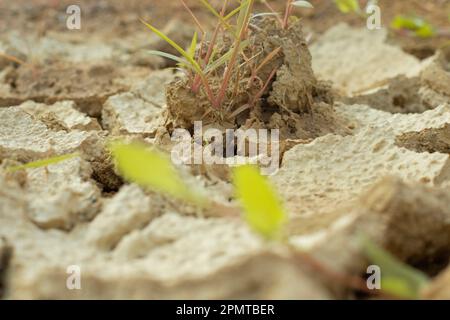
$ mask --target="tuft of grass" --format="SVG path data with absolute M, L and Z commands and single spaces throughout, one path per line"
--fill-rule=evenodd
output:
M 200 21 L 190 9 L 184 0 L 179 0 L 193 19 L 199 31 L 194 34 L 189 48 L 185 50 L 160 30 L 148 22 L 141 20 L 145 26 L 175 49 L 179 53 L 180 57 L 158 51 L 150 51 L 151 54 L 158 55 L 175 61 L 178 65 L 187 75 L 191 91 L 195 94 L 204 92 L 212 107 L 217 110 L 222 110 L 227 100 L 233 101 L 237 90 L 230 90 L 233 77 L 237 74 L 242 74 L 240 68 L 247 68 L 253 79 L 261 69 L 246 63 L 241 64 L 242 59 L 246 60 L 246 50 L 250 44 L 249 40 L 251 21 L 254 16 L 253 9 L 256 0 L 234 0 L 238 5 L 227 13 L 228 4 L 232 1 L 224 0 L 221 10 L 217 11 L 208 0 L 198 0 L 203 7 L 217 19 L 214 31 L 209 34 L 202 25 Z M 289 19 L 295 7 L 304 8 L 309 8 L 313 6 L 307 1 L 300 1 L 286 0 L 286 7 L 283 20 L 267 1 L 263 1 L 271 11 L 279 20 L 282 28 L 288 28 Z M 231 38 L 232 44 L 225 53 L 219 46 L 219 39 L 225 37 Z M 249 86 L 259 86 L 246 91 L 259 92 L 266 87 L 266 83 L 257 83 L 249 80 Z M 276 56 L 277 52 L 268 54 L 265 64 Z M 216 81 L 211 81 L 213 76 Z M 216 80 L 220 79 L 219 85 Z

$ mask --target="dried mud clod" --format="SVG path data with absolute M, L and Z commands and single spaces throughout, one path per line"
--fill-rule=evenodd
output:
M 421 87 L 420 79 L 418 77 L 410 78 L 401 75 L 390 80 L 388 88 L 379 90 L 373 94 L 361 95 L 353 97 L 347 97 L 342 99 L 345 104 L 363 104 L 368 105 L 376 109 L 386 111 L 392 113 L 420 113 L 432 108 L 424 105 L 419 91 Z
M 450 103 L 450 49 L 443 48 L 432 58 L 426 63 L 412 76 L 399 75 L 377 84 L 378 89 L 360 93 L 354 96 L 337 98 L 347 104 L 365 104 L 377 109 L 393 113 L 421 113 L 434 108 L 442 104 Z
M 214 123 L 217 127 L 234 128 L 265 128 L 269 129 L 280 128 L 281 140 L 290 139 L 310 139 L 330 132 L 345 133 L 344 125 L 336 124 L 333 107 L 324 108 L 316 107 L 320 104 L 333 104 L 333 99 L 327 83 L 319 82 L 315 77 L 311 65 L 311 55 L 304 37 L 301 24 L 297 21 L 293 21 L 287 30 L 281 29 L 275 19 L 269 18 L 264 18 L 254 21 L 249 40 L 250 44 L 245 48 L 245 53 L 249 58 L 256 55 L 255 62 L 256 67 L 267 57 L 278 49 L 278 53 L 258 71 L 258 84 L 251 83 L 251 69 L 247 66 L 241 68 L 233 74 L 231 83 L 237 85 L 230 85 L 227 90 L 226 98 L 221 110 L 213 109 L 206 95 L 201 91 L 197 94 L 192 93 L 188 84 L 188 79 L 180 78 L 169 84 L 166 91 L 167 101 L 167 117 L 166 126 L 169 132 L 174 128 L 192 129 L 194 121 L 203 121 L 204 125 Z M 221 39 L 221 48 L 222 53 L 228 52 L 232 41 L 228 39 Z M 222 79 L 217 76 L 211 76 L 210 80 L 213 89 L 217 90 Z M 241 56 L 238 65 L 242 65 L 245 61 Z M 275 76 L 271 76 L 275 70 Z M 265 83 L 269 84 L 264 88 Z
M 437 152 L 442 153 L 446 153 L 450 154 L 450 124 L 448 124 L 443 127 L 436 129 L 427 129 L 421 132 L 408 132 L 396 138 L 397 145 L 418 152 L 427 152 L 432 153 Z
M 212 274 L 208 274 L 203 277 L 191 277 L 178 279 L 169 282 L 138 272 L 121 272 L 101 276 L 100 270 L 84 270 L 83 275 L 83 290 L 68 290 L 57 284 L 65 281 L 67 275 L 59 268 L 50 267 L 34 272 L 32 281 L 25 283 L 22 289 L 28 298 L 43 299 L 151 299 L 217 299 L 221 300 L 238 299 L 266 300 L 287 299 L 307 299 L 320 300 L 333 298 L 329 291 L 318 281 L 311 277 L 311 272 L 305 268 L 300 268 L 297 256 L 293 255 L 287 256 L 264 251 L 244 257 Z
M 4 69 L 3 80 L 4 84 L 0 88 L 0 107 L 7 107 L 20 104 L 28 100 L 41 103 L 52 104 L 60 101 L 69 100 L 74 102 L 76 109 L 92 117 L 100 117 L 102 106 L 107 99 L 111 96 L 130 89 L 130 82 L 142 78 L 147 70 L 137 67 L 118 67 L 110 63 L 75 64 L 62 61 L 55 61 L 48 64 L 20 65 L 15 68 L 9 67 Z
M 436 58 L 431 65 L 424 70 L 421 75 L 421 79 L 423 83 L 431 88 L 435 91 L 448 97 L 450 97 L 450 46 L 448 46 L 443 48 L 436 54 Z

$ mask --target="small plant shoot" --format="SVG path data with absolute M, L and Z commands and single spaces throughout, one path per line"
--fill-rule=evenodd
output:
M 351 12 L 357 13 L 361 11 L 360 5 L 358 0 L 334 0 L 335 3 L 337 7 L 341 12 L 346 14 L 349 13 L 353 13 Z
M 436 32 L 435 28 L 429 23 L 422 18 L 414 16 L 397 15 L 394 19 L 391 25 L 393 29 L 398 30 L 407 30 L 412 32 L 418 37 L 425 38 L 429 38 L 435 36 Z
M 119 172 L 127 181 L 136 183 L 142 187 L 159 192 L 172 197 L 199 205 L 205 204 L 205 200 L 184 183 L 180 175 L 172 164 L 171 160 L 166 154 L 139 143 L 134 143 L 114 142 L 110 144 L 110 148 Z
M 271 240 L 280 240 L 282 237 L 283 228 L 287 220 L 287 215 L 280 200 L 272 187 L 265 177 L 260 174 L 258 168 L 252 165 L 238 166 L 233 171 L 233 181 L 237 197 L 241 204 L 244 211 L 244 218 L 252 229 L 266 239 Z

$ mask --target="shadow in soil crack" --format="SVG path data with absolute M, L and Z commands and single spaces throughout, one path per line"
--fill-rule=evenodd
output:
M 2 238 L 0 238 L 0 299 L 2 299 L 4 295 L 5 289 L 5 282 L 6 274 L 11 256 L 12 252 L 11 248 L 7 245 L 6 241 Z

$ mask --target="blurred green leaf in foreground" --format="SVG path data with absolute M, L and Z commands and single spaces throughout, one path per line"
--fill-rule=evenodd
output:
M 359 12 L 360 12 L 361 9 L 358 0 L 334 0 L 335 3 L 338 8 L 342 13 Z
M 431 24 L 427 22 L 422 18 L 414 16 L 397 15 L 393 20 L 391 24 L 392 28 L 396 30 L 406 30 L 413 31 L 416 36 L 423 38 L 428 38 L 432 37 L 436 34 L 436 30 Z
M 381 271 L 381 290 L 395 297 L 407 299 L 418 299 L 420 296 L 420 290 L 427 284 L 429 280 L 427 276 L 421 272 L 405 264 L 397 259 L 392 255 L 366 238 L 362 238 L 363 250 L 368 259 L 374 264 L 380 267 Z
M 233 171 L 233 178 L 236 194 L 244 210 L 244 218 L 253 230 L 265 238 L 271 240 L 280 240 L 282 237 L 282 233 L 284 225 L 287 220 L 287 215 L 279 199 L 274 190 L 265 177 L 260 174 L 258 167 L 251 165 L 237 166 Z
M 173 165 L 169 157 L 165 154 L 155 149 L 140 143 L 135 143 L 114 142 L 110 144 L 110 149 L 115 160 L 118 169 L 120 173 L 127 181 L 136 183 L 142 187 L 149 189 L 183 200 L 200 205 L 204 205 L 204 199 L 200 196 L 192 191 L 190 187 L 186 185 L 182 178 Z

